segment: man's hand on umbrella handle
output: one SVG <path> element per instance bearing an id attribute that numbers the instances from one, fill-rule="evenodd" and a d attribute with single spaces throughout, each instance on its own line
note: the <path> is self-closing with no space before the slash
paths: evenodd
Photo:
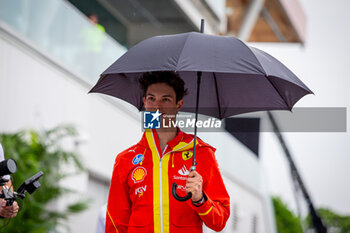
<path id="1" fill-rule="evenodd" d="M 189 174 L 189 175 L 186 182 L 186 191 L 187 193 L 191 192 L 192 194 L 192 199 L 191 197 L 192 202 L 196 202 L 200 201 L 203 197 L 203 193 L 202 188 L 203 180 L 201 175 L 196 171 L 191 171 Z"/>

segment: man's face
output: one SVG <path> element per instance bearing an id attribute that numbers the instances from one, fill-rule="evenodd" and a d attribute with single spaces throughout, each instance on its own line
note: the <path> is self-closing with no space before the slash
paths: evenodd
<path id="1" fill-rule="evenodd" d="M 180 101 L 176 102 L 176 94 L 173 88 L 167 84 L 165 83 L 156 83 L 149 86 L 148 86 L 145 97 L 143 97 L 143 100 L 146 111 L 157 111 L 158 108 L 161 113 L 162 113 L 166 115 L 176 115 L 177 113 L 181 108 L 184 102 L 183 100 L 178 100 Z"/>
<path id="2" fill-rule="evenodd" d="M 90 16 L 89 17 L 90 21 L 94 24 L 97 24 L 98 23 L 98 19 L 97 16 L 93 15 L 92 15 Z"/>

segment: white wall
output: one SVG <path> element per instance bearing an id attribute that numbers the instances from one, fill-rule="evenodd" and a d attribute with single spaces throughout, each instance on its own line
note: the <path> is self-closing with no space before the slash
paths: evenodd
<path id="1" fill-rule="evenodd" d="M 257 219 L 257 232 L 266 232 L 271 233 L 275 232 L 275 224 L 272 205 L 270 197 L 267 191 L 265 174 L 261 166 L 259 159 L 246 147 L 228 133 L 200 133 L 199 137 L 216 148 L 216 156 L 222 173 L 224 177 L 225 183 L 231 198 L 231 215 L 224 232 L 254 232 L 252 226 L 253 216 L 255 215 Z M 236 228 L 233 227 L 234 217 L 234 208 L 237 208 L 238 220 L 236 223 Z"/>
<path id="2" fill-rule="evenodd" d="M 109 177 L 112 170 L 112 162 L 117 152 L 128 146 L 132 145 L 141 134 L 141 128 L 136 117 L 131 117 L 124 109 L 123 105 L 114 104 L 95 94 L 87 94 L 90 89 L 88 85 L 83 85 L 76 77 L 61 69 L 52 65 L 45 60 L 25 49 L 12 39 L 3 37 L 0 41 L 0 104 L 1 108 L 0 121 L 0 131 L 15 131 L 26 128 L 45 129 L 62 124 L 70 123 L 76 125 L 86 143 L 80 146 L 86 159 L 87 166 L 97 172 Z"/>
<path id="3" fill-rule="evenodd" d="M 350 29 L 349 25 L 350 17 L 348 10 L 350 6 L 350 1 L 342 0 L 331 1 L 299 0 L 307 17 L 307 31 L 306 40 L 304 45 L 285 43 L 255 43 L 251 45 L 265 51 L 274 56 L 289 67 L 315 94 L 303 97 L 295 106 L 308 108 L 321 107 L 327 108 L 336 107 L 347 107 L 346 124 L 346 132 L 283 132 L 283 135 L 311 198 L 316 208 L 324 207 L 329 208 L 342 215 L 350 215 L 350 187 L 343 178 L 350 177 L 350 171 L 349 167 L 350 161 L 350 116 L 349 112 L 350 104 L 350 80 L 348 72 L 350 65 Z M 271 133 L 264 133 L 261 138 L 262 142 L 261 146 L 262 163 L 268 172 L 270 192 L 281 197 L 292 209 L 296 210 L 295 199 L 293 195 L 290 170 L 282 150 L 275 136 Z M 332 124 L 337 119 L 331 119 L 324 124 Z M 304 198 L 300 195 L 301 204 L 305 206 Z M 321 117 L 314 119 L 318 121 Z M 309 214 L 304 211 L 304 215 Z"/>
<path id="4" fill-rule="evenodd" d="M 0 132 L 13 132 L 23 129 L 33 128 L 37 129 L 47 129 L 62 124 L 74 124 L 82 135 L 83 142 L 78 148 L 85 164 L 89 170 L 108 180 L 112 172 L 113 165 L 116 154 L 135 143 L 141 136 L 141 127 L 138 123 L 137 116 L 131 117 L 122 105 L 113 104 L 97 95 L 93 94 L 88 95 L 89 87 L 81 83 L 75 76 L 60 68 L 51 64 L 40 56 L 8 35 L 0 33 Z M 90 206 L 95 206 L 106 201 L 107 195 L 106 191 L 96 190 L 89 180 L 87 174 L 83 174 L 69 180 L 64 185 L 88 194 L 86 196 L 95 196 Z M 98 211 L 96 208 L 96 213 L 88 214 L 90 218 L 87 224 L 78 226 L 72 222 L 72 232 L 94 232 Z M 63 204 L 72 200 L 61 200 L 59 204 Z M 20 172 L 20 166 L 17 171 Z"/>

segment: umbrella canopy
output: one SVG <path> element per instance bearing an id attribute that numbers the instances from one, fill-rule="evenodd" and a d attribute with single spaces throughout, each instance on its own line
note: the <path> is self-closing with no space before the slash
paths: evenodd
<path id="1" fill-rule="evenodd" d="M 305 95 L 313 92 L 285 66 L 272 56 L 256 48 L 248 46 L 237 38 L 225 36 L 217 36 L 194 32 L 179 34 L 153 37 L 145 40 L 134 46 L 106 70 L 90 92 L 97 92 L 117 97 L 131 103 L 139 110 L 144 110 L 142 99 L 143 94 L 139 86 L 138 80 L 144 72 L 159 71 L 174 71 L 179 73 L 189 91 L 188 95 L 184 99 L 185 103 L 183 109 L 189 112 L 195 112 L 197 80 L 197 71 L 202 72 L 199 101 L 199 113 L 222 119 L 234 115 L 249 112 L 264 110 L 291 110 L 294 104 Z"/>
<path id="2" fill-rule="evenodd" d="M 104 72 L 97 83 L 90 92 L 97 92 L 117 97 L 131 103 L 140 110 L 144 109 L 142 98 L 143 94 L 139 85 L 139 79 L 145 72 L 158 71 L 174 71 L 179 73 L 189 91 L 189 95 L 185 96 L 183 109 L 188 112 L 195 112 L 197 117 L 199 113 L 222 119 L 237 114 L 262 110 L 291 110 L 294 104 L 305 95 L 312 93 L 289 69 L 272 56 L 258 49 L 248 46 L 241 41 L 233 37 L 207 35 L 202 33 L 192 32 L 188 33 L 153 37 L 145 40 L 136 45 L 121 57 Z M 177 184 L 173 183 L 172 192 L 174 197 L 180 201 L 185 201 L 192 197 L 190 192 L 184 197 L 179 197 L 176 192 Z M 194 146 L 191 171 L 195 169 L 195 156 L 196 146 Z M 196 137 L 197 127 L 195 123 L 194 136 L 194 145 L 196 145 Z M 204 24 L 202 20 L 202 29 Z"/>

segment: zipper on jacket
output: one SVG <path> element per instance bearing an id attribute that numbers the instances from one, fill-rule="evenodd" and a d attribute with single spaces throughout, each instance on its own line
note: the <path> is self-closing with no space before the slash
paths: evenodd
<path id="1" fill-rule="evenodd" d="M 160 164 L 159 168 L 160 176 L 159 174 L 160 180 L 159 178 L 160 182 L 160 218 L 161 224 L 160 222 L 161 228 L 161 233 L 163 233 L 163 203 L 162 186 L 162 158 L 160 158 Z"/>

